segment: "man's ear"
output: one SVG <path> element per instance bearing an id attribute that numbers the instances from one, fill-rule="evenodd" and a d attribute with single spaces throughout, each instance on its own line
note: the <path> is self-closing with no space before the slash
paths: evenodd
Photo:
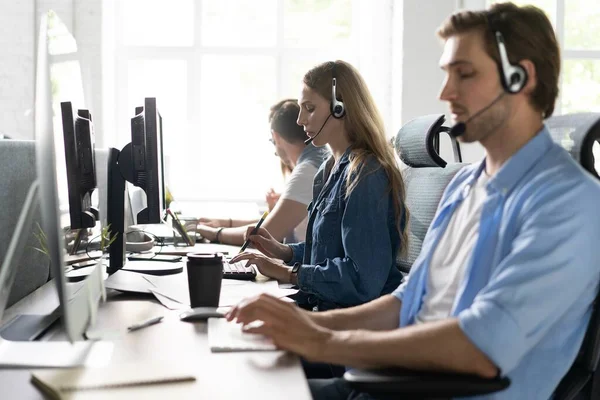
<path id="1" fill-rule="evenodd" d="M 537 85 L 537 75 L 535 65 L 533 62 L 527 59 L 523 59 L 518 63 L 526 70 L 528 77 L 527 83 L 523 89 L 523 93 L 530 95 L 533 93 Z"/>
<path id="2" fill-rule="evenodd" d="M 279 143 L 281 140 L 281 136 L 274 130 L 272 130 L 272 140 L 273 138 L 274 142 Z"/>

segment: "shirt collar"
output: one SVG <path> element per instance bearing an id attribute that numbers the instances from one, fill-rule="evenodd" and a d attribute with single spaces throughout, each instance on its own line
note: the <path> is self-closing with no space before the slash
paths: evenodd
<path id="1" fill-rule="evenodd" d="M 328 157 L 326 165 L 326 169 L 331 171 L 333 173 L 340 171 L 344 168 L 345 164 L 349 163 L 349 159 L 351 151 L 351 147 L 348 147 L 343 154 L 340 159 L 336 166 L 335 163 L 334 165 L 335 161 L 333 154 L 332 154 Z"/>
<path id="2" fill-rule="evenodd" d="M 351 147 L 348 147 L 343 154 L 339 160 L 337 169 L 340 170 L 342 169 L 345 164 L 349 163 L 349 161 L 350 155 L 352 150 Z"/>
<path id="3" fill-rule="evenodd" d="M 303 150 L 299 156 L 297 164 L 299 164 L 306 159 L 319 158 L 321 162 L 327 158 L 328 153 L 327 148 L 323 147 L 316 147 L 312 145 L 307 145 Z"/>
<path id="4" fill-rule="evenodd" d="M 544 125 L 540 131 L 520 149 L 507 160 L 492 178 L 488 181 L 488 186 L 505 195 L 511 192 L 512 190 L 522 178 L 538 161 L 551 148 L 553 141 L 545 125 Z M 484 170 L 486 165 L 485 158 L 474 171 L 466 183 L 471 186 Z"/>

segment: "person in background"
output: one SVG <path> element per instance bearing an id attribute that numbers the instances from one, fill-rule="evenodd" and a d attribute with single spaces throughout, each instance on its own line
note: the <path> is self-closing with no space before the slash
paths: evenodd
<path id="1" fill-rule="evenodd" d="M 307 216 L 307 207 L 312 198 L 312 187 L 313 179 L 318 168 L 330 153 L 326 148 L 318 148 L 304 143 L 306 135 L 302 127 L 295 124 L 300 110 L 297 100 L 293 99 L 284 99 L 271 107 L 269 118 L 271 130 L 269 139 L 274 146 L 282 164 L 282 172 L 289 172 L 284 191 L 276 201 L 277 195 L 273 192 L 267 193 L 267 203 L 273 204 L 273 208 L 265 220 L 262 226 L 269 230 L 277 241 L 282 242 L 286 239 L 293 242 L 303 240 L 306 232 Z M 256 225 L 258 218 L 245 220 L 231 219 L 216 219 L 200 218 L 197 230 L 205 239 L 226 244 L 242 245 L 247 227 Z"/>
<path id="2" fill-rule="evenodd" d="M 281 198 L 281 193 L 276 192 L 274 188 L 270 188 L 265 195 L 265 199 L 269 212 L 273 210 L 277 202 Z M 287 181 L 293 170 L 288 166 L 280 159 L 280 164 L 283 180 Z"/>

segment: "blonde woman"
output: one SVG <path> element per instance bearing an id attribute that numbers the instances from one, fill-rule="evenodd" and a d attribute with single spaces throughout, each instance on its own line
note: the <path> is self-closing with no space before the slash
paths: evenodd
<path id="1" fill-rule="evenodd" d="M 317 311 L 358 305 L 392 292 L 400 284 L 401 276 L 395 262 L 398 251 L 405 251 L 407 244 L 407 212 L 404 201 L 404 185 L 391 148 L 386 139 L 383 122 L 365 82 L 355 68 L 343 61 L 321 63 L 304 75 L 297 123 L 302 126 L 315 147 L 329 146 L 332 156 L 318 169 L 313 186 L 313 199 L 308 208 L 308 224 L 305 242 L 285 245 L 274 239 L 267 229 L 261 229 L 254 235 L 250 235 L 252 228 L 246 230 L 253 244 L 262 254 L 245 253 L 235 257 L 233 261 L 248 260 L 264 274 L 284 282 L 290 282 L 299 286 L 300 291 L 295 299 L 301 307 Z"/>

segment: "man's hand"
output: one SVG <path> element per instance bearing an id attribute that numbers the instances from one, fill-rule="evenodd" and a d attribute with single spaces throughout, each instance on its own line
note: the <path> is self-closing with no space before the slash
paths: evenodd
<path id="1" fill-rule="evenodd" d="M 202 237 L 212 242 L 216 240 L 216 238 L 217 232 L 219 228 L 215 228 L 207 225 L 197 225 L 196 230 Z"/>
<path id="2" fill-rule="evenodd" d="M 230 225 L 230 221 L 229 219 L 205 218 L 202 217 L 198 218 L 198 224 L 203 226 L 207 226 L 213 228 L 225 227 L 229 227 Z"/>
<path id="3" fill-rule="evenodd" d="M 256 297 L 245 300 L 231 309 L 226 315 L 228 321 L 235 320 L 243 325 L 246 332 L 262 334 L 269 337 L 278 348 L 293 352 L 313 362 L 323 361 L 328 342 L 333 338 L 334 332 L 318 325 L 311 319 L 310 312 L 301 309 L 294 304 L 286 302 L 267 294 L 262 294 Z M 247 325 L 255 321 L 262 321 L 263 325 L 249 327 Z"/>
<path id="4" fill-rule="evenodd" d="M 275 206 L 281 195 L 280 193 L 275 192 L 273 188 L 270 188 L 268 192 L 266 193 L 265 198 L 266 201 L 268 206 L 268 210 L 271 211 L 273 210 Z"/>
<path id="5" fill-rule="evenodd" d="M 244 252 L 232 258 L 229 262 L 234 263 L 239 261 L 248 260 L 246 266 L 255 265 L 260 272 L 262 274 L 277 280 L 282 283 L 291 283 L 290 280 L 291 268 L 284 265 L 280 261 L 274 260 L 261 254 L 249 252 Z"/>

